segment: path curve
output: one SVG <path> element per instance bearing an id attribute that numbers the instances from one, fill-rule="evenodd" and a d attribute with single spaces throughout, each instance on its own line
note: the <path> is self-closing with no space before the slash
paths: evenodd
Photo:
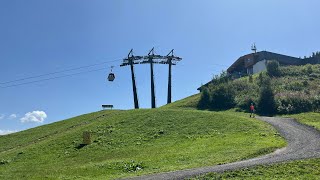
<path id="1" fill-rule="evenodd" d="M 314 158 L 320 157 L 320 132 L 313 128 L 299 123 L 295 120 L 290 118 L 266 117 L 258 117 L 256 118 L 265 122 L 269 123 L 277 129 L 281 135 L 287 140 L 288 146 L 284 148 L 276 150 L 276 151 L 270 154 L 251 159 L 236 162 L 227 164 L 208 167 L 197 168 L 164 173 L 135 177 L 129 179 L 133 180 L 137 179 L 141 180 L 170 179 L 183 179 L 192 177 L 204 174 L 211 172 L 221 172 L 229 170 L 232 170 L 259 165 L 263 165 L 282 162 L 301 159 Z"/>

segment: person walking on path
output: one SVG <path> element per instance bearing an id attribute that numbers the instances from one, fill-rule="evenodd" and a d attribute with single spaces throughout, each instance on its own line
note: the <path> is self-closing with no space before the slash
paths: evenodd
<path id="1" fill-rule="evenodd" d="M 250 114 L 251 112 L 250 117 L 254 117 L 253 118 L 255 117 L 254 111 L 255 113 L 255 109 L 253 103 L 251 103 L 250 108 Z"/>

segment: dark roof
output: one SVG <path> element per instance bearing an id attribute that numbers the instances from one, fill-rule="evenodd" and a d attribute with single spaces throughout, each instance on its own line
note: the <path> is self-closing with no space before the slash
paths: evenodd
<path id="1" fill-rule="evenodd" d="M 240 67 L 238 66 L 248 67 L 260 61 L 265 60 L 277 60 L 280 64 L 287 65 L 299 65 L 301 64 L 303 60 L 299 58 L 289 56 L 275 53 L 266 51 L 261 51 L 259 52 L 255 53 L 257 54 L 252 53 L 242 56 L 235 61 L 227 70 L 227 72 L 231 72 L 238 68 Z M 245 61 L 248 59 L 253 59 L 256 61 L 247 62 Z"/>
<path id="2" fill-rule="evenodd" d="M 251 66 L 260 61 L 265 60 L 277 60 L 280 64 L 285 65 L 299 65 L 303 64 L 303 59 L 285 55 L 275 53 L 266 51 L 259 51 L 261 52 L 247 54 L 238 58 L 227 70 L 227 72 L 233 72 L 234 70 L 239 69 L 243 67 L 247 67 Z M 204 85 L 203 86 L 208 86 L 208 84 L 212 81 L 210 81 Z M 247 62 L 245 61 L 249 59 L 253 60 L 249 62 Z M 201 86 L 196 90 L 200 90 L 202 86 Z"/>
<path id="3" fill-rule="evenodd" d="M 259 61 L 264 60 L 275 60 L 279 61 L 280 64 L 291 65 L 300 65 L 302 61 L 302 59 L 300 58 L 284 55 L 270 52 L 266 51 L 262 51 L 258 53 L 259 57 Z"/>

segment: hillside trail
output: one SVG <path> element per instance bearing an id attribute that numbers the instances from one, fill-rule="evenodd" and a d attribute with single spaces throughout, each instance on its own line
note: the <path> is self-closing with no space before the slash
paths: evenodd
<path id="1" fill-rule="evenodd" d="M 189 178 L 208 173 L 213 172 L 221 172 L 249 167 L 260 165 L 264 165 L 295 160 L 311 158 L 316 158 L 320 157 L 320 132 L 312 127 L 307 126 L 299 123 L 295 120 L 291 118 L 267 117 L 256 117 L 260 120 L 268 123 L 275 127 L 279 132 L 281 136 L 285 138 L 287 142 L 287 147 L 277 150 L 273 153 L 258 157 L 250 159 L 227 164 L 219 165 L 208 167 L 197 168 L 164 173 L 155 174 L 136 177 L 128 179 L 134 180 L 137 179 L 141 180 L 168 179 L 182 179 Z"/>

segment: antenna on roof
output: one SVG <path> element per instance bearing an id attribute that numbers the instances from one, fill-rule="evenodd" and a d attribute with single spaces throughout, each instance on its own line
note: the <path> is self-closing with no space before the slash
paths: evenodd
<path id="1" fill-rule="evenodd" d="M 257 49 L 255 43 L 253 43 L 252 47 L 251 45 L 251 49 L 255 54 L 257 51 Z"/>

